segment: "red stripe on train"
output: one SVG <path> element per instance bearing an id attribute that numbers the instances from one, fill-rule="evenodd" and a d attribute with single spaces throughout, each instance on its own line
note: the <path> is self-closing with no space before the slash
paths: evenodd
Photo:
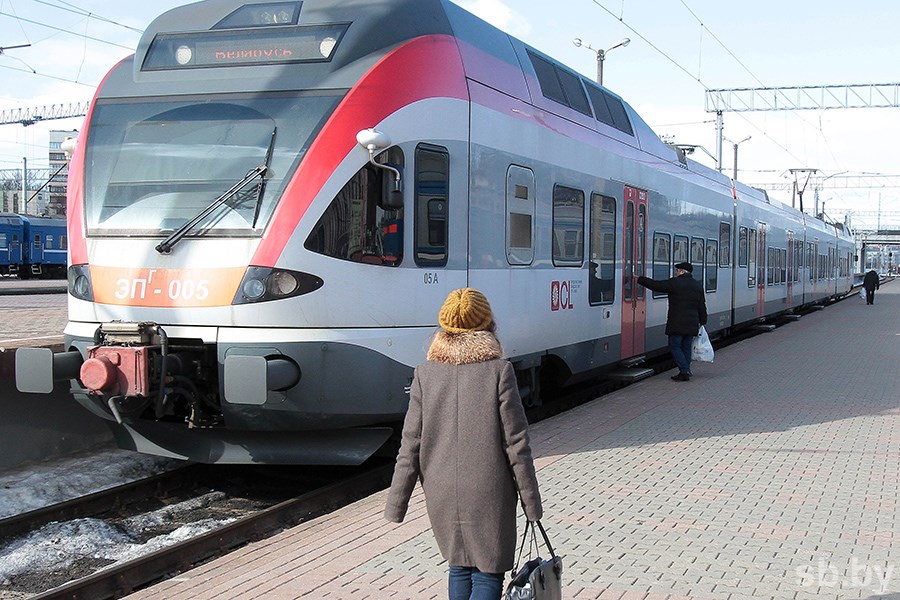
<path id="1" fill-rule="evenodd" d="M 258 266 L 274 266 L 284 248 L 313 199 L 340 163 L 356 145 L 356 134 L 363 129 L 374 127 L 388 116 L 404 106 L 423 99 L 441 97 L 469 99 L 465 76 L 455 38 L 445 35 L 434 35 L 417 38 L 401 46 L 383 58 L 351 89 L 328 120 L 306 154 L 285 190 L 258 248 L 250 264 Z"/>

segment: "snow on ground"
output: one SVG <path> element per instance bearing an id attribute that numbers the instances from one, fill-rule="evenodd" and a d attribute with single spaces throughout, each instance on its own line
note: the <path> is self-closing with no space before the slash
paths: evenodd
<path id="1" fill-rule="evenodd" d="M 82 559 L 92 559 L 112 562 L 129 560 L 206 532 L 231 521 L 207 519 L 179 526 L 180 516 L 221 499 L 221 492 L 213 492 L 202 497 L 164 507 L 152 512 L 112 524 L 96 519 L 87 518 L 49 524 L 38 531 L 0 547 L 0 584 L 9 585 L 9 578 L 25 573 L 63 571 Z M 105 450 L 27 466 L 12 471 L 0 472 L 0 519 L 119 485 L 182 466 L 185 462 L 116 449 Z M 153 533 L 178 527 L 167 533 Z"/>
<path id="2" fill-rule="evenodd" d="M 80 455 L 64 459 L 29 465 L 12 471 L 0 472 L 0 518 L 11 516 L 119 485 L 184 465 L 184 461 L 140 454 L 124 450 L 115 449 Z"/>
<path id="3" fill-rule="evenodd" d="M 181 526 L 171 532 L 153 537 L 143 542 L 138 541 L 146 531 L 155 529 L 164 524 L 177 520 L 179 516 L 220 499 L 225 495 L 220 492 L 213 492 L 204 496 L 168 506 L 147 514 L 127 519 L 117 526 L 97 519 L 85 518 L 59 523 L 51 523 L 29 536 L 15 540 L 5 547 L 0 548 L 0 581 L 20 574 L 37 571 L 57 571 L 67 569 L 80 559 L 88 558 L 109 560 L 113 562 L 130 560 L 178 542 L 201 534 L 232 521 L 207 519 Z"/>

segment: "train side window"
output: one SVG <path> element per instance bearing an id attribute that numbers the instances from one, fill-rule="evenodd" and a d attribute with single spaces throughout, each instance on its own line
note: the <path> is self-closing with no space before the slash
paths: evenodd
<path id="1" fill-rule="evenodd" d="M 705 244 L 703 238 L 691 238 L 691 253 L 690 262 L 694 268 L 693 277 L 699 281 L 703 282 L 705 251 Z"/>
<path id="2" fill-rule="evenodd" d="M 304 245 L 307 250 L 338 259 L 384 266 L 396 266 L 401 263 L 403 255 L 403 209 L 387 202 L 393 189 L 393 173 L 367 164 L 349 179 L 331 202 L 313 228 Z M 399 148 L 394 147 L 379 155 L 376 160 L 402 168 L 403 154 Z"/>
<path id="3" fill-rule="evenodd" d="M 579 267 L 583 265 L 584 227 L 584 193 L 580 190 L 558 185 L 553 188 L 553 228 L 552 245 L 553 265 L 558 266 L 566 266 Z"/>
<path id="4" fill-rule="evenodd" d="M 588 116 L 592 116 L 591 109 L 580 79 L 576 74 L 530 51 L 527 51 L 539 83 L 543 95 L 548 98 L 582 113 Z"/>
<path id="5" fill-rule="evenodd" d="M 756 287 L 757 267 L 757 231 L 754 229 L 748 229 L 748 287 Z"/>
<path id="6" fill-rule="evenodd" d="M 45 248 L 48 249 L 52 249 L 53 247 L 53 236 L 51 235 L 46 235 L 45 240 Z"/>
<path id="7" fill-rule="evenodd" d="M 653 238 L 653 261 L 652 265 L 653 269 L 652 279 L 659 280 L 669 279 L 671 276 L 671 237 L 669 234 L 656 232 Z M 663 292 L 652 291 L 652 297 L 657 298 L 667 296 Z"/>
<path id="8" fill-rule="evenodd" d="M 62 249 L 67 249 L 67 236 L 65 235 L 61 235 L 59 239 L 59 248 Z"/>
<path id="9" fill-rule="evenodd" d="M 567 105 L 568 103 L 561 84 L 556 74 L 556 70 L 553 63 L 531 52 L 527 52 L 536 74 L 543 95 L 548 98 L 562 104 Z"/>
<path id="10" fill-rule="evenodd" d="M 5 233 L 0 233 L 0 249 L 4 249 L 4 250 L 8 248 L 7 243 L 7 234 Z"/>
<path id="11" fill-rule="evenodd" d="M 18 234 L 13 234 L 12 237 L 11 244 L 13 248 L 14 248 L 18 247 L 19 243 L 19 241 Z"/>
<path id="12" fill-rule="evenodd" d="M 590 249 L 589 303 L 593 305 L 613 303 L 615 297 L 616 237 L 617 233 L 616 218 L 616 202 L 614 198 L 603 196 L 595 193 L 591 195 L 590 238 Z"/>
<path id="13" fill-rule="evenodd" d="M 712 239 L 708 239 L 706 245 L 705 291 L 709 292 L 714 292 L 717 288 L 717 284 L 718 254 L 719 252 L 717 240 Z"/>
<path id="14" fill-rule="evenodd" d="M 420 145 L 416 150 L 415 207 L 415 263 L 420 266 L 444 266 L 447 262 L 448 240 L 449 156 L 445 148 Z"/>
<path id="15" fill-rule="evenodd" d="M 506 249 L 508 264 L 513 265 L 530 265 L 533 261 L 534 255 L 533 238 L 534 234 L 533 227 L 535 206 L 534 179 L 534 173 L 529 169 L 511 164 L 508 170 L 506 184 Z"/>
<path id="16" fill-rule="evenodd" d="M 721 222 L 719 228 L 718 255 L 718 266 L 727 268 L 731 266 L 731 223 Z"/>
<path id="17" fill-rule="evenodd" d="M 739 227 L 738 267 L 746 267 L 748 264 L 748 229 L 745 227 Z"/>
<path id="18" fill-rule="evenodd" d="M 673 264 L 676 264 L 680 262 L 688 262 L 690 254 L 689 253 L 689 241 L 687 236 L 677 235 L 674 236 L 673 255 Z"/>
<path id="19" fill-rule="evenodd" d="M 37 233 L 34 237 L 33 247 L 36 249 L 40 249 L 41 247 L 41 236 Z"/>

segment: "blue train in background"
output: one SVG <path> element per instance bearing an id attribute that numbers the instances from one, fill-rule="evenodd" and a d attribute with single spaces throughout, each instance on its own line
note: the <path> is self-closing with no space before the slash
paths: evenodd
<path id="1" fill-rule="evenodd" d="M 66 219 L 8 213 L 0 213 L 0 275 L 9 276 L 17 276 L 21 279 L 40 278 L 66 278 L 68 240 L 67 239 Z"/>

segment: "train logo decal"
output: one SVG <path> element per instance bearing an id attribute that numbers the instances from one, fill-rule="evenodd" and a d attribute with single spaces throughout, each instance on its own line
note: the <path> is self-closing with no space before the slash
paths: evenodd
<path id="1" fill-rule="evenodd" d="M 566 281 L 553 281 L 551 284 L 551 311 L 574 309 L 574 304 L 572 300 L 573 293 L 578 290 L 578 282 Z"/>

